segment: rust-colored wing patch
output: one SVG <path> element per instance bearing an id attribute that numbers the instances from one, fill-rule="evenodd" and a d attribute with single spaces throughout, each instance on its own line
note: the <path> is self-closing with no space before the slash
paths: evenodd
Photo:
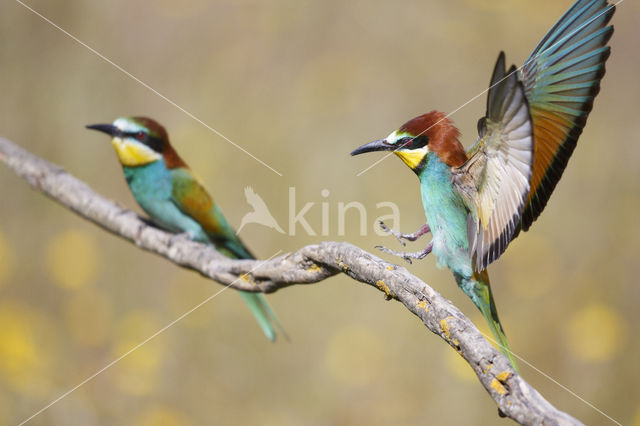
<path id="1" fill-rule="evenodd" d="M 616 9 L 605 0 L 579 0 L 567 11 L 543 39 L 519 72 L 519 76 L 524 85 L 533 124 L 534 146 L 534 161 L 530 192 L 522 216 L 521 229 L 526 231 L 541 213 L 564 171 L 592 108 L 594 99 L 600 89 L 600 82 L 605 72 L 605 64 L 611 49 L 606 45 L 613 32 L 613 27 L 607 25 Z"/>

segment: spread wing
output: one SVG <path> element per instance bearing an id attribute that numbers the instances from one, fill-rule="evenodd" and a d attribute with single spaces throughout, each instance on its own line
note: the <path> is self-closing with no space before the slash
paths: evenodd
<path id="1" fill-rule="evenodd" d="M 187 168 L 182 168 L 171 169 L 173 180 L 172 200 L 179 209 L 194 220 L 202 227 L 213 244 L 220 250 L 226 249 L 232 257 L 243 258 L 252 258 L 251 254 L 244 246 L 224 217 L 220 210 L 206 190 Z"/>
<path id="2" fill-rule="evenodd" d="M 514 66 L 506 73 L 504 53 L 501 53 L 495 66 L 488 95 L 486 116 L 478 122 L 479 139 L 468 153 L 469 160 L 458 168 L 453 170 L 453 183 L 470 211 L 467 227 L 467 234 L 469 242 L 469 252 L 474 259 L 477 270 L 483 270 L 503 253 L 517 229 L 530 189 L 531 170 L 533 162 L 533 137 L 531 120 L 523 86 L 517 77 Z"/>
<path id="3" fill-rule="evenodd" d="M 578 0 L 560 19 L 541 41 L 519 72 L 520 79 L 523 83 L 533 124 L 534 146 L 534 159 L 530 190 L 522 217 L 521 228 L 526 231 L 541 213 L 561 176 L 574 149 L 592 108 L 594 99 L 600 89 L 600 81 L 605 73 L 605 64 L 611 49 L 606 45 L 613 32 L 613 27 L 607 25 L 616 9 L 605 0 Z"/>

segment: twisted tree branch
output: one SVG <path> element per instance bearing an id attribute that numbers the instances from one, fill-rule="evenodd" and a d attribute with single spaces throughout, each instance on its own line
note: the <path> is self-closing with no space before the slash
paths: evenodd
<path id="1" fill-rule="evenodd" d="M 27 180 L 31 186 L 63 205 L 108 231 L 134 243 L 142 249 L 158 254 L 183 267 L 190 268 L 209 278 L 239 290 L 270 293 L 291 285 L 316 283 L 339 273 L 379 289 L 389 299 L 396 299 L 421 320 L 428 329 L 442 338 L 470 364 L 481 383 L 504 415 L 522 424 L 533 425 L 576 425 L 582 423 L 567 414 L 556 409 L 514 371 L 506 357 L 491 345 L 466 316 L 449 301 L 404 268 L 387 262 L 349 243 L 327 242 L 306 246 L 295 252 L 266 261 L 254 260 L 230 260 L 212 248 L 165 232 L 148 224 L 131 211 L 123 208 L 93 191 L 90 187 L 58 167 L 25 151 L 6 139 L 0 138 L 0 159 L 17 174 Z"/>

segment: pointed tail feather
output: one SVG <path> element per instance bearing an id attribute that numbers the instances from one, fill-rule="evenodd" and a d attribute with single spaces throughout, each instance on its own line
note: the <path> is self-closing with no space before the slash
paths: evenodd
<path id="1" fill-rule="evenodd" d="M 507 356 L 515 370 L 519 372 L 517 364 L 511 351 L 505 334 L 499 319 L 497 311 L 491 290 L 489 278 L 487 270 L 474 273 L 472 280 L 468 280 L 462 279 L 463 283 L 462 288 L 482 313 L 486 320 L 502 352 Z"/>
<path id="2" fill-rule="evenodd" d="M 276 337 L 276 327 L 281 333 L 288 341 L 288 337 L 280 322 L 262 294 L 239 291 L 240 294 L 250 309 L 267 338 L 271 341 L 275 341 Z"/>
<path id="3" fill-rule="evenodd" d="M 250 309 L 266 336 L 271 341 L 275 341 L 276 337 L 276 328 L 288 341 L 288 337 L 273 310 L 269 305 L 263 295 L 259 293 L 255 293 L 238 291 Z M 216 248 L 224 255 L 232 259 L 255 259 L 226 221 L 219 209 L 215 209 L 216 223 L 220 223 L 222 228 L 228 230 L 223 237 L 219 239 L 220 235 L 210 235 L 211 241 L 217 241 Z"/>
<path id="4" fill-rule="evenodd" d="M 277 316 L 262 294 L 259 294 L 258 300 L 262 307 L 263 311 L 267 313 L 269 318 L 271 322 L 271 325 L 275 327 L 280 334 L 286 339 L 284 340 L 290 341 L 289 337 Z"/>

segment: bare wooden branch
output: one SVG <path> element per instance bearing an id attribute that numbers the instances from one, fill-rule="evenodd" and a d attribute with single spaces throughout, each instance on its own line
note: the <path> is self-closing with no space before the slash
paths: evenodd
<path id="1" fill-rule="evenodd" d="M 240 290 L 270 293 L 291 285 L 316 283 L 341 272 L 355 280 L 377 288 L 388 299 L 396 299 L 421 320 L 428 329 L 442 338 L 468 362 L 502 414 L 522 424 L 531 425 L 576 425 L 582 423 L 567 414 L 556 409 L 514 371 L 506 357 L 491 345 L 466 316 L 450 302 L 429 286 L 402 267 L 391 264 L 349 243 L 327 242 L 306 246 L 295 252 L 266 261 L 254 260 L 229 260 L 211 247 L 163 231 L 148 224 L 135 214 L 98 194 L 88 186 L 60 168 L 27 152 L 6 139 L 0 138 L 0 159 L 35 188 L 78 214 L 110 232 L 132 242 L 142 249 L 158 254 L 181 266 L 192 269 L 214 280 Z"/>

